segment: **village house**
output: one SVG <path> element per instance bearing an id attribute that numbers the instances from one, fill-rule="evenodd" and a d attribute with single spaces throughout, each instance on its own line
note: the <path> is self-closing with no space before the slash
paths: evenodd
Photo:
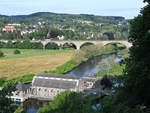
<path id="1" fill-rule="evenodd" d="M 56 37 L 60 40 L 64 40 L 64 36 L 62 35 L 63 36 L 58 36 Z"/>
<path id="2" fill-rule="evenodd" d="M 6 27 L 2 29 L 2 31 L 9 32 L 9 31 L 13 32 L 15 29 L 15 27 L 13 26 L 4 26 Z"/>

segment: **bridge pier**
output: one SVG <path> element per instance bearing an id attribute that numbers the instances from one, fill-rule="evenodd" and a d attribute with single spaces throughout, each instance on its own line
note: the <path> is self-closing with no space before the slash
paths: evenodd
<path id="1" fill-rule="evenodd" d="M 76 45 L 76 49 L 79 50 L 80 50 L 80 45 Z"/>

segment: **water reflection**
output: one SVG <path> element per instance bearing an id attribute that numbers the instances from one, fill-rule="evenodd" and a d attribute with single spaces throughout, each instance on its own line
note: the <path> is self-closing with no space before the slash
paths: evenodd
<path id="1" fill-rule="evenodd" d="M 24 108 L 26 113 L 37 113 L 38 109 L 44 105 L 45 104 L 49 102 L 47 101 L 39 100 L 33 99 L 30 99 L 26 100 L 23 104 L 23 108 Z"/>
<path id="2" fill-rule="evenodd" d="M 86 62 L 83 63 L 71 71 L 66 74 L 79 76 L 81 77 L 89 74 L 94 74 L 98 72 L 99 72 L 99 66 L 98 66 L 100 61 L 103 59 L 107 58 L 112 55 L 112 54 L 108 54 L 110 55 L 104 55 L 96 57 L 94 57 Z M 120 59 L 116 54 L 113 54 L 115 56 L 115 60 L 116 62 L 120 62 L 121 61 L 121 57 Z"/>

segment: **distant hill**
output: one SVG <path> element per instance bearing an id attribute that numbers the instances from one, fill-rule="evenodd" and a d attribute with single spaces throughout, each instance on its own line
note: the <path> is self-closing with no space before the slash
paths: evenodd
<path id="1" fill-rule="evenodd" d="M 57 22 L 71 21 L 75 19 L 75 20 L 79 20 L 90 21 L 97 23 L 118 23 L 118 21 L 124 21 L 125 19 L 124 17 L 116 16 L 98 16 L 86 14 L 62 14 L 47 12 L 36 12 L 38 13 L 34 13 L 29 15 L 20 15 L 12 16 L 0 15 L 0 21 L 4 21 L 6 24 L 6 22 L 10 22 L 27 23 L 31 23 L 38 22 L 40 20 L 46 21 Z"/>

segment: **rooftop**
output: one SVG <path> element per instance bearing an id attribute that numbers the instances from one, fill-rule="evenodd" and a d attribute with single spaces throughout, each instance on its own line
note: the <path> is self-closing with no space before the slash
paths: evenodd
<path id="1" fill-rule="evenodd" d="M 49 79 L 39 78 L 35 78 L 35 79 L 32 85 L 34 87 L 44 87 L 51 88 L 66 89 L 75 88 L 77 83 L 76 81 L 72 81 L 58 80 Z"/>
<path id="2" fill-rule="evenodd" d="M 23 84 L 25 83 L 18 82 L 16 86 L 16 89 L 20 91 L 25 91 L 32 85 L 30 84 Z"/>
<path id="3" fill-rule="evenodd" d="M 39 77 L 47 77 L 54 78 L 58 78 L 71 79 L 80 79 L 80 77 L 76 76 L 69 75 L 65 74 L 67 75 L 61 74 L 52 74 L 46 73 L 42 73 L 36 76 Z"/>
<path id="4" fill-rule="evenodd" d="M 58 74 L 54 74 L 42 73 L 34 77 L 34 80 L 32 82 L 32 86 L 35 87 L 43 87 L 52 88 L 67 89 L 76 88 L 78 80 L 80 80 L 80 77 L 68 75 Z"/>

